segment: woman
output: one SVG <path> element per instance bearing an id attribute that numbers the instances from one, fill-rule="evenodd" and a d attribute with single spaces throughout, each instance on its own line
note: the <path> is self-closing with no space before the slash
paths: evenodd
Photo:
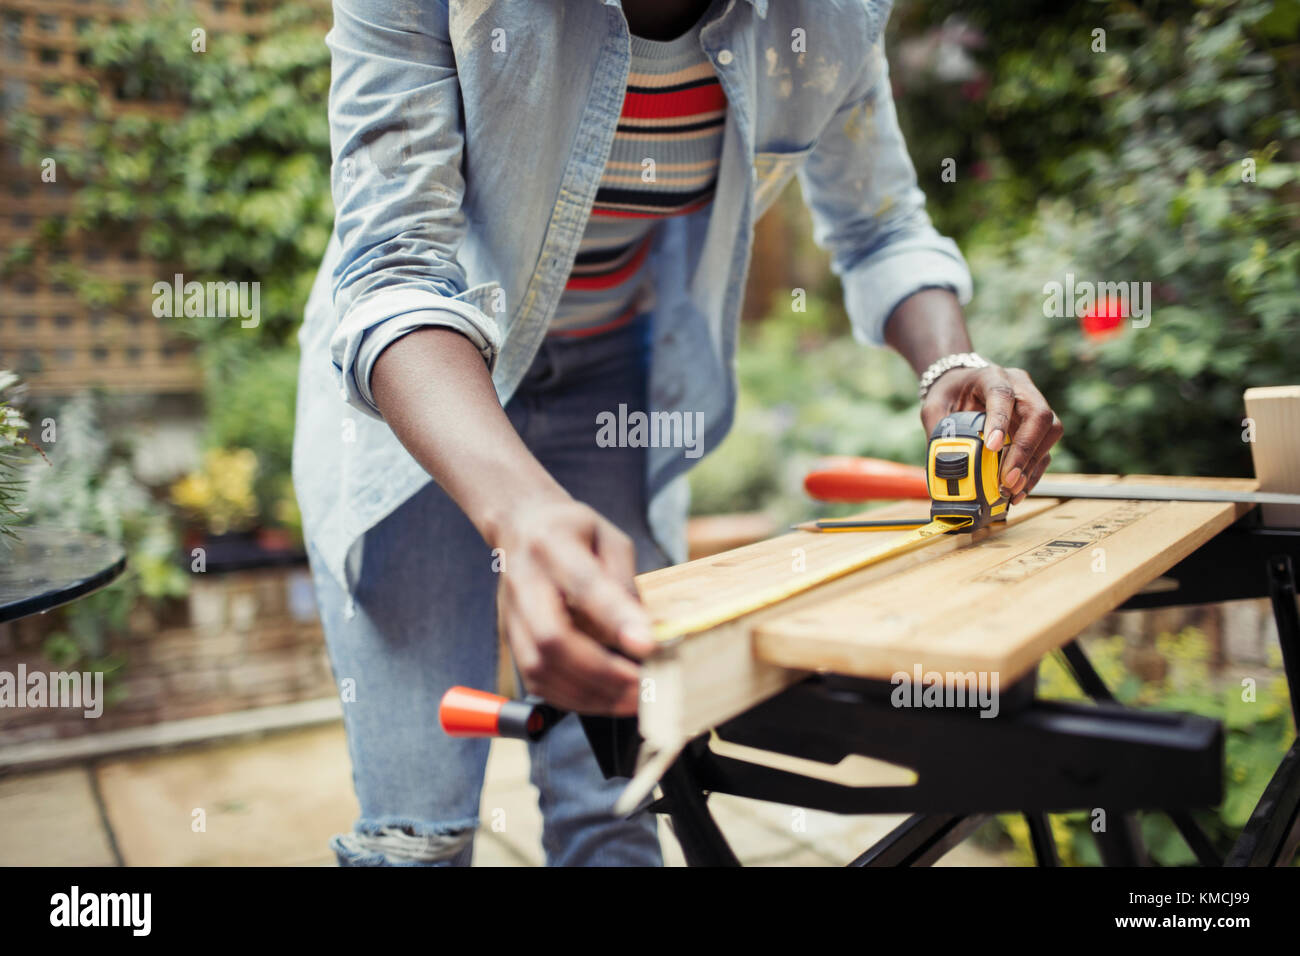
<path id="1" fill-rule="evenodd" d="M 764 0 L 462 0 L 334 0 L 330 110 L 336 228 L 303 323 L 295 475 L 329 650 L 340 689 L 362 818 L 332 845 L 343 865 L 468 863 L 488 745 L 445 737 L 437 728 L 437 700 L 450 684 L 493 685 L 498 622 L 528 689 L 573 712 L 628 716 L 636 711 L 639 660 L 650 648 L 648 621 L 634 594 L 633 574 L 684 559 L 685 471 L 725 436 L 735 404 L 734 342 L 755 219 L 797 173 L 860 340 L 895 347 L 923 377 L 925 428 L 954 408 L 986 408 L 994 448 L 1010 438 L 1003 483 L 1017 500 L 1039 479 L 1061 427 L 1026 375 L 974 357 L 960 308 L 971 282 L 958 249 L 932 229 L 895 119 L 881 37 L 888 4 L 862 0 L 769 3 Z M 609 813 L 621 783 L 602 779 L 577 719 L 567 718 L 530 751 L 550 864 L 658 864 L 660 855 L 650 815 L 620 821 Z M 621 410 L 674 413 L 701 434 L 609 447 L 596 423 Z"/>

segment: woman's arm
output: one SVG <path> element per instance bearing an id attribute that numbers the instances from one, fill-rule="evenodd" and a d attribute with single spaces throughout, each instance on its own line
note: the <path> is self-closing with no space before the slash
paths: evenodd
<path id="1" fill-rule="evenodd" d="M 585 713 L 635 713 L 640 680 L 635 664 L 600 645 L 607 645 L 637 659 L 652 650 L 648 617 L 634 595 L 635 549 L 629 537 L 589 507 L 573 500 L 526 448 L 502 409 L 478 348 L 458 331 L 429 327 L 406 335 L 387 347 L 375 361 L 371 382 L 376 405 L 405 447 L 462 509 L 492 549 L 500 548 L 505 562 L 498 590 L 498 618 L 529 690 L 557 706 Z"/>

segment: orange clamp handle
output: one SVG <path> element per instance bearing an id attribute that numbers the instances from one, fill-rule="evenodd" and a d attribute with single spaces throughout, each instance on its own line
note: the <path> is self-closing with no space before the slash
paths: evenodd
<path id="1" fill-rule="evenodd" d="M 478 737 L 498 735 L 501 710 L 509 702 L 508 698 L 496 694 L 461 686 L 453 686 L 444 694 L 439 706 L 439 720 L 443 730 L 450 736 Z"/>
<path id="2" fill-rule="evenodd" d="M 805 491 L 814 499 L 831 502 L 859 502 L 873 500 L 915 499 L 929 499 L 928 478 L 924 467 L 898 463 L 876 458 L 841 456 L 824 459 L 816 469 L 807 474 L 804 480 Z"/>
<path id="3" fill-rule="evenodd" d="M 443 730 L 450 736 L 463 737 L 505 737 L 532 740 L 539 740 L 565 713 L 535 697 L 517 700 L 463 686 L 453 686 L 444 694 L 439 707 L 439 720 Z"/>

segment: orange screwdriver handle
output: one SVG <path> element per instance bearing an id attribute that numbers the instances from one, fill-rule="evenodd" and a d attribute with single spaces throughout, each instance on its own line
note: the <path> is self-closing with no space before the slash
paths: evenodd
<path id="1" fill-rule="evenodd" d="M 453 686 L 444 695 L 439 706 L 439 721 L 443 729 L 449 736 L 466 737 L 510 737 L 536 741 L 564 716 L 563 712 L 535 698 L 514 700 L 495 694 L 461 686 Z"/>
<path id="2" fill-rule="evenodd" d="M 929 499 L 928 478 L 924 467 L 903 464 L 875 458 L 841 456 L 822 460 L 816 469 L 807 474 L 804 480 L 805 491 L 814 499 L 831 502 L 858 502 L 887 499 Z"/>

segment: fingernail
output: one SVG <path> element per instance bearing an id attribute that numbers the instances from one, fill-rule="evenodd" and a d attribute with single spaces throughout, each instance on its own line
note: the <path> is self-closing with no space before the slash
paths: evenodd
<path id="1" fill-rule="evenodd" d="M 995 429 L 989 436 L 986 442 L 986 446 L 991 452 L 996 452 L 1001 449 L 1004 439 L 1004 435 L 1002 429 Z"/>
<path id="2" fill-rule="evenodd" d="M 1023 472 L 1018 466 L 1010 470 L 1004 477 L 1004 484 L 1006 488 L 1014 491 L 1018 485 Z"/>
<path id="3" fill-rule="evenodd" d="M 637 646 L 643 651 L 647 652 L 652 649 L 654 645 L 653 634 L 648 624 L 637 620 L 624 625 L 620 631 L 620 636 L 625 642 Z"/>

